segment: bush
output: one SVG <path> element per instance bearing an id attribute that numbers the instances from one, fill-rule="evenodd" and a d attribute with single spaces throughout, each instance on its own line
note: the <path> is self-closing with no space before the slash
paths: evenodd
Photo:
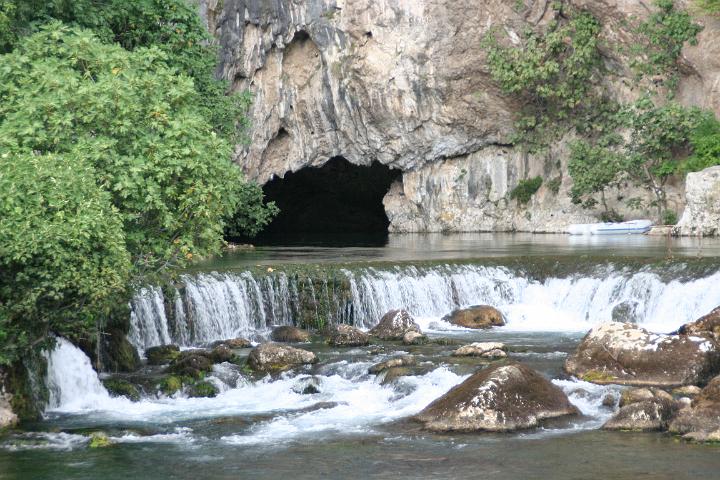
<path id="1" fill-rule="evenodd" d="M 699 171 L 712 166 L 720 165 L 720 123 L 711 112 L 708 112 L 690 135 L 690 143 L 693 153 L 681 167 L 681 171 L 688 172 Z"/>
<path id="2" fill-rule="evenodd" d="M 663 224 L 668 225 L 673 225 L 677 224 L 678 220 L 677 213 L 671 210 L 665 210 L 662 216 L 662 220 Z"/>
<path id="3" fill-rule="evenodd" d="M 720 0 L 695 0 L 695 3 L 700 10 L 705 13 L 710 14 L 720 14 Z"/>
<path id="4" fill-rule="evenodd" d="M 511 199 L 516 199 L 521 204 L 525 204 L 529 202 L 531 198 L 539 189 L 543 181 L 541 177 L 537 176 L 529 179 L 520 180 L 517 186 L 511 191 L 510 196 Z"/>

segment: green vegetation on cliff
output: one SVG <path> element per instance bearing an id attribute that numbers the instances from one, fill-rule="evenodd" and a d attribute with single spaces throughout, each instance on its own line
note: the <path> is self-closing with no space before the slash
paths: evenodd
<path id="1" fill-rule="evenodd" d="M 156 275 L 166 276 L 196 259 L 220 251 L 225 230 L 252 236 L 270 220 L 276 208 L 263 204 L 262 189 L 245 181 L 239 167 L 231 161 L 232 146 L 243 134 L 248 95 L 226 95 L 226 84 L 213 78 L 217 55 L 194 8 L 182 0 L 78 0 L 24 1 L 0 0 L 0 66 L 0 365 L 17 362 L 27 350 L 46 347 L 55 333 L 92 345 L 97 329 L 124 315 L 131 287 Z"/>

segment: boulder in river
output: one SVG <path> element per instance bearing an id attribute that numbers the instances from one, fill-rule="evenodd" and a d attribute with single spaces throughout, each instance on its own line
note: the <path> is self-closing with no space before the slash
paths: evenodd
<path id="1" fill-rule="evenodd" d="M 221 345 L 224 345 L 231 349 L 235 349 L 248 348 L 252 347 L 252 343 L 248 340 L 242 337 L 235 338 L 217 341 L 210 344 L 211 349 Z"/>
<path id="2" fill-rule="evenodd" d="M 704 437 L 713 432 L 720 431 L 720 375 L 711 380 L 693 400 L 690 407 L 679 410 L 677 414 L 671 421 L 669 426 L 669 430 L 674 433 L 685 434 L 693 434 L 689 437 L 700 440 L 706 440 Z"/>
<path id="3" fill-rule="evenodd" d="M 630 388 L 622 391 L 619 403 L 619 407 L 623 407 L 631 404 L 655 399 L 662 400 L 672 401 L 673 399 L 672 395 L 663 390 L 656 388 Z"/>
<path id="4" fill-rule="evenodd" d="M 487 305 L 477 305 L 469 307 L 455 310 L 443 318 L 443 320 L 457 326 L 474 329 L 485 329 L 497 326 L 505 325 L 505 321 L 501 312 L 494 307 Z"/>
<path id="5" fill-rule="evenodd" d="M 103 385 L 111 396 L 115 397 L 119 396 L 123 396 L 134 402 L 139 401 L 141 397 L 140 392 L 136 386 L 128 381 L 120 378 L 109 378 L 102 381 Z"/>
<path id="6" fill-rule="evenodd" d="M 298 378 L 292 387 L 292 391 L 298 394 L 314 394 L 321 393 L 321 381 L 320 377 L 314 376 L 307 376 Z"/>
<path id="7" fill-rule="evenodd" d="M 577 414 L 578 410 L 572 405 L 563 391 L 540 374 L 526 366 L 518 363 L 499 365 L 480 370 L 423 409 L 415 418 L 429 430 L 442 432 L 457 431 L 509 431 L 537 427 L 543 420 Z"/>
<path id="8" fill-rule="evenodd" d="M 706 338 L 683 335 L 655 334 L 629 323 L 607 322 L 591 330 L 583 339 L 574 354 L 568 357 L 565 363 L 565 371 L 587 381 L 602 384 L 616 384 L 640 386 L 656 386 L 669 387 L 701 383 L 712 377 L 718 370 L 720 357 L 716 344 Z"/>
<path id="9" fill-rule="evenodd" d="M 309 332 L 306 331 L 293 326 L 281 326 L 274 328 L 271 334 L 271 338 L 274 342 L 293 343 L 301 343 L 309 341 L 310 336 Z"/>
<path id="10" fill-rule="evenodd" d="M 382 362 L 376 364 L 370 367 L 368 371 L 371 374 L 378 374 L 384 371 L 392 368 L 401 367 L 411 366 L 416 364 L 415 358 L 410 355 L 404 355 L 404 356 L 393 358 L 389 360 Z"/>
<path id="11" fill-rule="evenodd" d="M 499 342 L 477 342 L 470 344 L 461 346 L 452 353 L 452 356 L 471 356 L 487 358 L 503 358 L 507 357 L 506 348 L 504 344 Z"/>
<path id="12" fill-rule="evenodd" d="M 184 354 L 179 357 L 170 364 L 167 369 L 167 372 L 184 377 L 191 377 L 197 379 L 202 378 L 205 373 L 212 371 L 213 362 L 205 355 L 200 353 L 184 352 Z"/>
<path id="13" fill-rule="evenodd" d="M 422 345 L 426 344 L 430 341 L 427 336 L 419 332 L 413 331 L 407 331 L 404 336 L 402 340 L 404 345 Z"/>
<path id="14" fill-rule="evenodd" d="M 612 320 L 616 322 L 627 323 L 632 323 L 636 324 L 638 319 L 638 310 L 640 306 L 640 303 L 634 300 L 627 300 L 629 301 L 624 301 L 614 306 L 611 313 Z"/>
<path id="15" fill-rule="evenodd" d="M 277 372 L 289 369 L 298 366 L 306 364 L 312 364 L 318 361 L 317 357 L 313 352 L 293 347 L 270 342 L 262 344 L 251 351 L 248 357 L 248 364 L 253 370 L 261 372 Z"/>
<path id="16" fill-rule="evenodd" d="M 210 382 L 206 381 L 200 381 L 191 385 L 188 389 L 187 393 L 189 397 L 194 398 L 212 398 L 216 396 L 219 392 L 218 388 Z"/>
<path id="17" fill-rule="evenodd" d="M 345 324 L 338 324 L 332 326 L 327 329 L 328 343 L 334 346 L 351 347 L 368 345 L 369 341 L 369 336 L 364 332 L 353 326 Z"/>
<path id="18" fill-rule="evenodd" d="M 659 431 L 666 429 L 668 421 L 675 410 L 673 399 L 661 398 L 656 397 L 651 399 L 632 403 L 621 407 L 615 415 L 603 425 L 603 429 L 610 430 Z"/>
<path id="19" fill-rule="evenodd" d="M 110 328 L 102 337 L 102 342 L 101 357 L 104 370 L 110 372 L 132 372 L 138 369 L 142 364 L 137 350 L 129 341 L 125 333 L 117 328 Z"/>
<path id="20" fill-rule="evenodd" d="M 235 357 L 235 355 L 231 349 L 225 344 L 222 344 L 215 347 L 209 352 L 209 356 L 210 360 L 214 363 L 220 363 L 232 361 Z"/>
<path id="21" fill-rule="evenodd" d="M 410 331 L 421 332 L 420 326 L 416 323 L 411 315 L 406 310 L 391 310 L 384 315 L 378 324 L 369 331 L 370 335 L 375 336 L 382 340 L 402 340 L 405 334 Z"/>
<path id="22" fill-rule="evenodd" d="M 720 307 L 717 307 L 707 314 L 692 322 L 684 325 L 679 329 L 677 333 L 683 335 L 703 336 L 711 339 L 717 342 L 720 341 Z"/>
<path id="23" fill-rule="evenodd" d="M 160 365 L 169 364 L 180 356 L 180 348 L 176 345 L 170 344 L 168 345 L 164 345 L 151 347 L 145 350 L 145 356 L 149 365 Z"/>

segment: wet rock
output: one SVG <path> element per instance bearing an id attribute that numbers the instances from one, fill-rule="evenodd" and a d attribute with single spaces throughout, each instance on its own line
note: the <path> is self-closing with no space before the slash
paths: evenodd
<path id="1" fill-rule="evenodd" d="M 631 404 L 654 399 L 655 397 L 652 391 L 648 388 L 631 388 L 622 391 L 619 403 L 619 407 L 623 407 Z"/>
<path id="2" fill-rule="evenodd" d="M 223 344 L 219 345 L 212 349 L 209 355 L 210 360 L 214 363 L 218 363 L 229 362 L 235 359 L 235 355 L 231 349 L 227 345 Z"/>
<path id="3" fill-rule="evenodd" d="M 347 347 L 364 346 L 369 344 L 369 337 L 366 333 L 355 327 L 345 324 L 338 324 L 330 327 L 327 331 L 329 345 Z"/>
<path id="4" fill-rule="evenodd" d="M 248 365 L 254 370 L 260 372 L 277 372 L 289 369 L 298 366 L 306 364 L 312 364 L 318 361 L 317 356 L 312 352 L 305 350 L 275 343 L 264 343 L 252 350 L 248 357 Z"/>
<path id="5" fill-rule="evenodd" d="M 282 326 L 272 329 L 271 338 L 274 342 L 291 343 L 299 343 L 308 342 L 310 338 L 309 332 L 292 326 Z"/>
<path id="6" fill-rule="evenodd" d="M 198 379 L 203 377 L 205 373 L 212 371 L 213 362 L 206 355 L 194 353 L 184 354 L 186 354 L 179 357 L 170 364 L 166 370 L 168 372 L 176 375 Z"/>
<path id="7" fill-rule="evenodd" d="M 672 394 L 676 396 L 683 397 L 694 397 L 700 394 L 702 390 L 700 387 L 693 385 L 686 385 L 688 386 L 679 387 L 672 390 Z"/>
<path id="8" fill-rule="evenodd" d="M 237 337 L 237 338 L 222 340 L 214 342 L 210 345 L 211 349 L 221 345 L 224 345 L 231 349 L 235 349 L 248 348 L 252 347 L 252 343 L 248 340 L 241 337 Z"/>
<path id="9" fill-rule="evenodd" d="M 139 401 L 141 397 L 140 392 L 135 385 L 126 380 L 118 378 L 110 378 L 102 381 L 109 394 L 114 397 L 123 396 L 134 402 Z"/>
<path id="10" fill-rule="evenodd" d="M 443 320 L 457 326 L 474 329 L 485 329 L 497 326 L 501 326 L 505 324 L 504 318 L 501 312 L 492 306 L 486 305 L 479 305 L 455 310 L 443 318 Z"/>
<path id="11" fill-rule="evenodd" d="M 718 351 L 715 343 L 704 338 L 684 335 L 673 335 L 655 334 L 629 323 L 607 322 L 593 329 L 585 336 L 574 354 L 568 357 L 565 363 L 566 372 L 587 381 L 602 384 L 616 384 L 640 386 L 659 386 L 668 387 L 702 383 L 712 376 L 720 368 Z"/>
<path id="12" fill-rule="evenodd" d="M 692 406 L 692 402 L 691 398 L 687 397 L 681 397 L 676 400 L 676 405 L 678 409 L 678 410 L 686 408 L 690 408 Z"/>
<path id="13" fill-rule="evenodd" d="M 145 352 L 145 356 L 149 365 L 161 365 L 168 364 L 180 356 L 180 348 L 176 345 L 163 345 L 148 348 Z"/>
<path id="14" fill-rule="evenodd" d="M 453 346 L 462 345 L 462 342 L 456 339 L 448 338 L 437 338 L 432 340 L 432 343 L 437 345 L 446 346 Z"/>
<path id="15" fill-rule="evenodd" d="M 161 380 L 158 385 L 158 390 L 164 394 L 170 396 L 174 394 L 183 388 L 183 382 L 180 376 L 174 375 L 169 375 Z"/>
<path id="16" fill-rule="evenodd" d="M 412 316 L 405 310 L 391 310 L 384 315 L 376 326 L 369 331 L 370 335 L 377 337 L 382 340 L 402 340 L 405 334 L 410 331 L 421 332 L 419 325 L 414 320 Z"/>
<path id="17" fill-rule="evenodd" d="M 571 404 L 563 391 L 537 372 L 519 363 L 505 365 L 496 365 L 479 371 L 430 404 L 414 418 L 430 430 L 444 432 L 453 431 L 509 431 L 536 427 L 545 419 L 577 414 L 578 410 Z"/>
<path id="18" fill-rule="evenodd" d="M 609 420 L 604 424 L 602 428 L 608 430 L 627 430 L 654 431 L 665 430 L 667 426 L 668 421 L 675 410 L 674 402 L 665 398 L 652 398 L 654 399 L 640 401 L 621 407 L 619 411 Z"/>
<path id="19" fill-rule="evenodd" d="M 670 422 L 669 429 L 672 433 L 677 433 L 682 434 L 693 433 L 697 436 L 710 433 L 720 429 L 720 376 L 712 379 L 692 401 L 690 408 L 686 408 L 679 410 L 677 414 Z"/>
<path id="20" fill-rule="evenodd" d="M 396 367 L 401 367 L 414 365 L 416 364 L 415 357 L 408 355 L 404 355 L 406 356 L 397 357 L 374 365 L 369 368 L 368 372 L 371 374 L 378 374 L 388 369 Z"/>
<path id="21" fill-rule="evenodd" d="M 702 336 L 709 338 L 715 341 L 720 341 L 720 307 L 717 307 L 707 314 L 693 322 L 684 325 L 676 332 L 681 335 Z"/>
<path id="22" fill-rule="evenodd" d="M 204 397 L 211 398 L 215 397 L 219 392 L 216 386 L 209 382 L 205 381 L 195 383 L 189 387 L 187 393 L 189 397 L 194 398 L 200 398 Z"/>
<path id="23" fill-rule="evenodd" d="M 464 345 L 455 350 L 452 354 L 454 356 L 473 356 L 487 358 L 503 358 L 507 357 L 506 348 L 504 344 L 499 342 L 478 342 L 467 345 Z"/>
<path id="24" fill-rule="evenodd" d="M 415 331 L 410 331 L 404 334 L 402 341 L 406 345 L 422 345 L 426 344 L 430 341 L 427 336 Z"/>
<path id="25" fill-rule="evenodd" d="M 613 308 L 611 315 L 612 320 L 616 322 L 636 324 L 638 319 L 638 312 L 639 302 L 631 300 L 620 303 Z"/>
<path id="26" fill-rule="evenodd" d="M 296 381 L 292 387 L 292 391 L 298 394 L 316 394 L 321 393 L 321 381 L 319 377 L 315 376 L 309 376 L 300 378 Z"/>
<path id="27" fill-rule="evenodd" d="M 614 408 L 618 401 L 617 397 L 613 394 L 611 393 L 607 393 L 609 394 L 604 395 L 602 399 L 602 405 L 609 408 Z"/>
<path id="28" fill-rule="evenodd" d="M 378 378 L 381 384 L 385 385 L 389 384 L 402 377 L 412 375 L 413 371 L 409 368 L 402 366 L 392 367 L 381 372 Z"/>

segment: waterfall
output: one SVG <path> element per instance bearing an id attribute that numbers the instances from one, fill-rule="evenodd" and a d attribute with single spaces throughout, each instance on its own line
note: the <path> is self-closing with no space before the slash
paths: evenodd
<path id="1" fill-rule="evenodd" d="M 671 276 L 647 268 L 634 272 L 604 267 L 593 274 L 579 274 L 538 280 L 507 267 L 467 265 L 414 266 L 341 270 L 331 278 L 312 278 L 278 272 L 256 275 L 249 273 L 205 273 L 184 276 L 173 301 L 166 301 L 160 288 L 141 289 L 131 303 L 132 311 L 130 341 L 141 351 L 152 345 L 175 343 L 186 346 L 240 336 L 261 339 L 272 325 L 314 323 L 319 320 L 352 323 L 362 328 L 371 328 L 386 311 L 396 308 L 404 308 L 417 318 L 436 320 L 458 307 L 480 304 L 496 305 L 509 321 L 505 329 L 528 331 L 585 331 L 600 322 L 612 319 L 615 307 L 624 306 L 641 326 L 657 331 L 670 331 L 701 316 L 720 304 L 720 271 L 698 278 L 666 279 Z"/>
<path id="2" fill-rule="evenodd" d="M 48 410 L 69 411 L 95 409 L 110 401 L 110 397 L 107 391 L 101 383 L 87 356 L 82 351 L 67 340 L 62 338 L 58 338 L 54 349 L 46 355 L 48 363 L 47 385 L 49 393 Z"/>

